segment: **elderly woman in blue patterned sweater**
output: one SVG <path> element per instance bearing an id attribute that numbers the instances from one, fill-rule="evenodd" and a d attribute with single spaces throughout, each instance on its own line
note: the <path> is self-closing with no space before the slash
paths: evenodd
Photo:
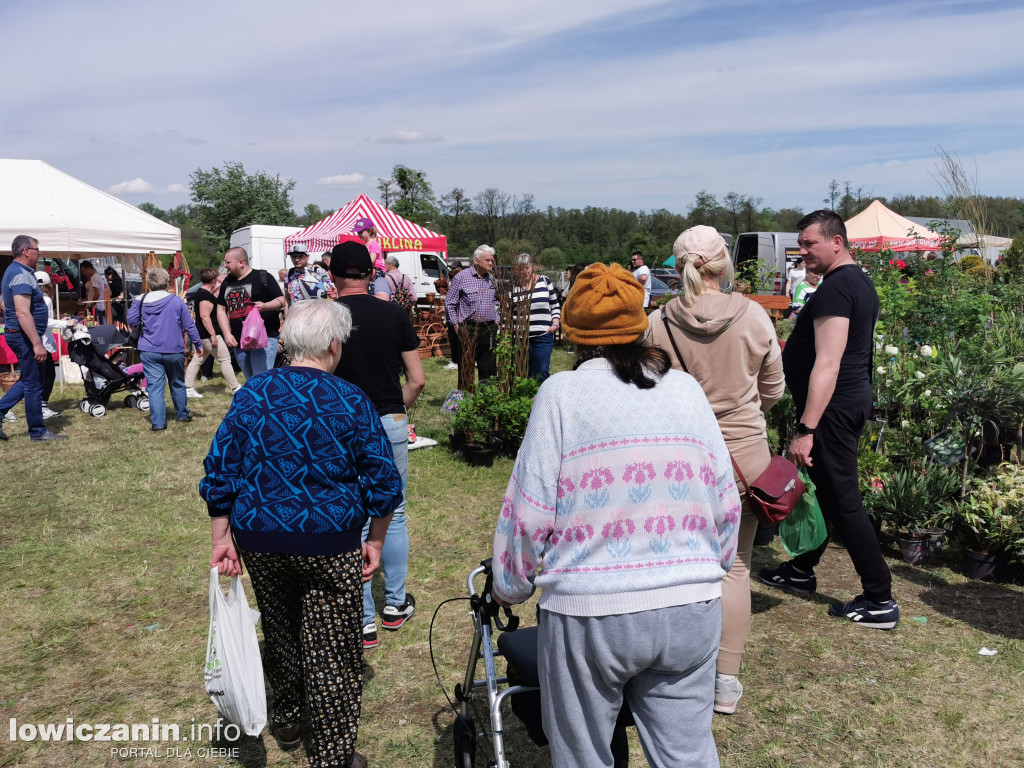
<path id="1" fill-rule="evenodd" d="M 265 672 L 275 692 L 270 731 L 283 750 L 294 750 L 301 744 L 300 715 L 307 704 L 312 715 L 306 751 L 310 766 L 366 766 L 365 758 L 354 752 L 362 694 L 362 583 L 376 571 L 391 515 L 401 499 L 401 478 L 387 437 L 373 404 L 360 389 L 332 375 L 352 327 L 349 309 L 332 301 L 312 301 L 293 305 L 279 338 L 291 355 L 292 365 L 253 376 L 236 395 L 211 444 L 200 489 L 212 519 L 212 565 L 225 575 L 241 574 L 240 556 L 248 568 L 263 622 Z M 371 520 L 368 539 L 361 544 L 361 529 L 368 516 Z"/>
<path id="2" fill-rule="evenodd" d="M 540 586 L 539 666 L 543 722 L 555 768 L 612 765 L 611 742 L 616 718 L 625 697 L 633 713 L 643 747 L 651 765 L 706 768 L 719 765 L 711 728 L 716 659 L 721 625 L 721 583 L 734 560 L 741 507 L 729 457 L 713 412 L 699 384 L 688 374 L 671 369 L 666 353 L 640 343 L 648 328 L 641 285 L 621 267 L 593 264 L 580 274 L 562 312 L 565 334 L 580 351 L 575 370 L 552 375 L 539 390 L 505 496 L 494 539 L 494 598 L 503 603 L 523 602 Z"/>

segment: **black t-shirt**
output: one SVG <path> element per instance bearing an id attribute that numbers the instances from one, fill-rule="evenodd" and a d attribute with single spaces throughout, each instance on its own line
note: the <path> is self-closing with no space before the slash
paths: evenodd
<path id="1" fill-rule="evenodd" d="M 798 315 L 794 329 L 786 343 L 782 357 L 786 382 L 794 398 L 799 415 L 806 405 L 810 375 L 816 359 L 814 325 L 815 318 L 834 316 L 849 318 L 850 322 L 847 344 L 841 359 L 836 386 L 828 408 L 862 407 L 872 402 L 871 367 L 874 328 L 880 305 L 872 281 L 857 264 L 850 264 L 837 268 L 824 278 Z"/>
<path id="2" fill-rule="evenodd" d="M 349 308 L 352 314 L 353 326 L 349 340 L 343 345 L 341 359 L 335 371 L 335 375 L 361 388 L 372 401 L 380 416 L 404 412 L 400 375 L 403 369 L 401 353 L 418 349 L 419 341 L 407 311 L 395 304 L 367 295 L 349 295 L 340 297 L 336 300 Z"/>
<path id="3" fill-rule="evenodd" d="M 216 307 L 218 300 L 212 293 L 204 288 L 200 288 L 194 295 L 193 304 L 195 308 L 195 320 L 200 338 L 204 340 L 210 338 L 210 334 L 202 320 L 201 313 L 201 303 L 206 302 L 212 305 L 210 318 L 215 331 L 217 330 Z"/>
<path id="4" fill-rule="evenodd" d="M 237 339 L 241 336 L 243 320 L 255 302 L 269 302 L 283 295 L 276 280 L 264 270 L 253 269 L 243 278 L 237 279 L 229 275 L 222 284 L 217 302 L 225 307 L 230 323 L 231 334 Z M 278 310 L 261 312 L 268 337 L 275 338 L 279 335 L 280 315 Z"/>

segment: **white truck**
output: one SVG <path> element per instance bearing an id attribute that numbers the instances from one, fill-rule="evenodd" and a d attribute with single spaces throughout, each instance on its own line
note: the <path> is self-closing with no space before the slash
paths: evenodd
<path id="1" fill-rule="evenodd" d="M 250 263 L 253 268 L 264 269 L 276 278 L 280 269 L 292 266 L 285 253 L 284 242 L 286 237 L 301 231 L 303 227 L 295 226 L 251 225 L 232 232 L 230 240 L 230 247 L 243 247 L 249 255 Z M 319 259 L 319 254 L 311 254 L 312 262 Z"/>
<path id="2" fill-rule="evenodd" d="M 444 252 L 398 251 L 390 251 L 387 255 L 396 257 L 399 261 L 399 271 L 411 277 L 417 297 L 423 297 L 429 293 L 438 293 L 434 283 L 439 277 L 448 275 L 449 269 Z"/>
<path id="3" fill-rule="evenodd" d="M 770 281 L 770 290 L 762 290 L 758 293 L 782 295 L 785 291 L 787 273 L 799 257 L 800 248 L 797 243 L 798 233 L 774 232 L 749 232 L 737 235 L 732 252 L 733 263 L 737 273 L 749 267 L 752 261 L 761 261 L 760 273 Z"/>

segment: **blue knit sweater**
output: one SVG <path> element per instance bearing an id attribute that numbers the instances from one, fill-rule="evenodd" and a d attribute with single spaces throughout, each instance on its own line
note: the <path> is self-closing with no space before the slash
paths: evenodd
<path id="1" fill-rule="evenodd" d="M 285 367 L 254 376 L 234 397 L 232 405 L 216 433 L 204 465 L 206 475 L 200 482 L 200 496 L 207 502 L 210 516 L 229 516 L 237 545 L 244 551 L 331 555 L 359 549 L 365 519 L 389 515 L 402 499 L 401 480 L 388 439 L 373 404 L 361 389 L 328 373 L 305 367 Z"/>

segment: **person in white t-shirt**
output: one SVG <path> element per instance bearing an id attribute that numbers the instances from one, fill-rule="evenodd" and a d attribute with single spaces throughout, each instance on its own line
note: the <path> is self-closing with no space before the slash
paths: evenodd
<path id="1" fill-rule="evenodd" d="M 799 258 L 797 260 L 789 271 L 787 276 L 786 295 L 793 298 L 798 284 L 805 279 L 806 271 L 803 260 Z"/>
<path id="2" fill-rule="evenodd" d="M 643 308 L 648 308 L 650 304 L 651 290 L 650 270 L 644 263 L 644 258 L 642 253 L 637 252 L 631 255 L 630 266 L 633 275 L 644 288 L 644 295 Z"/>

